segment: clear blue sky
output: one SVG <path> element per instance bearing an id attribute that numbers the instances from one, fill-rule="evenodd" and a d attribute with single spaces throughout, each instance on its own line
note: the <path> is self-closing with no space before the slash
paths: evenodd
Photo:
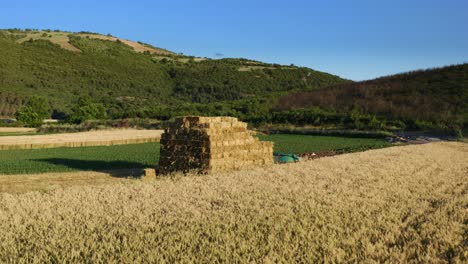
<path id="1" fill-rule="evenodd" d="M 301 0 L 239 0 L 225 1 L 221 0 L 165 1 L 135 0 L 131 1 L 85 0 L 49 0 L 39 1 L 16 0 L 1 2 L 0 28 L 46 28 L 73 31 L 92 31 L 106 34 L 110 33 L 123 38 L 147 42 L 160 47 L 190 55 L 216 58 L 216 52 L 228 57 L 242 57 L 284 64 L 294 64 L 332 73 L 354 80 L 361 80 L 411 70 L 460 63 L 468 61 L 468 0 L 329 0 L 325 1 Z"/>

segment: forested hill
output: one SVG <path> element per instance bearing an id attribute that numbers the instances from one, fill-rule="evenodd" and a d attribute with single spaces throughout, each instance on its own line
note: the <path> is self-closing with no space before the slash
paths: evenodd
<path id="1" fill-rule="evenodd" d="M 382 120 L 397 120 L 411 124 L 417 123 L 440 127 L 447 126 L 462 126 L 467 127 L 468 121 L 468 63 L 446 67 L 409 72 L 362 82 L 350 82 L 331 86 L 311 91 L 297 93 L 284 96 L 279 101 L 276 108 L 280 111 L 291 111 L 295 109 L 310 109 L 316 107 L 335 113 L 354 113 L 364 115 L 373 115 Z"/>
<path id="2" fill-rule="evenodd" d="M 265 63 L 244 59 L 222 59 L 218 60 L 186 56 L 140 42 L 129 41 L 109 35 L 103 35 L 87 32 L 74 33 L 55 31 L 19 30 L 0 30 L 0 116 L 11 117 L 32 95 L 46 98 L 52 109 L 51 116 L 60 118 L 70 113 L 71 106 L 82 96 L 90 96 L 93 100 L 106 106 L 110 118 L 130 117 L 143 117 L 166 118 L 173 115 L 189 113 L 194 114 L 199 113 L 237 116 L 242 117 L 268 110 L 275 98 L 293 92 L 308 91 L 346 81 L 336 76 L 304 68 Z"/>

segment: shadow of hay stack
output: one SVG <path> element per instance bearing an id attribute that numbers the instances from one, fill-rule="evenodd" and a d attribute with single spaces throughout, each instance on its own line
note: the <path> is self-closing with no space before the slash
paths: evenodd
<path id="1" fill-rule="evenodd" d="M 52 158 L 46 159 L 37 159 L 34 161 L 44 162 L 56 165 L 70 168 L 83 171 L 91 171 L 108 172 L 112 177 L 125 178 L 141 178 L 144 174 L 144 169 L 145 165 L 140 163 L 135 162 L 119 161 L 108 161 L 82 160 L 74 159 Z"/>
<path id="2" fill-rule="evenodd" d="M 252 136 L 252 131 L 247 131 L 247 124 L 232 117 L 181 117 L 169 124 L 161 138 L 161 148 L 159 164 L 159 174 L 163 175 L 178 172 L 188 173 L 186 172 L 208 173 L 235 170 L 256 166 L 267 166 L 273 164 L 273 142 L 261 142 L 259 139 Z"/>

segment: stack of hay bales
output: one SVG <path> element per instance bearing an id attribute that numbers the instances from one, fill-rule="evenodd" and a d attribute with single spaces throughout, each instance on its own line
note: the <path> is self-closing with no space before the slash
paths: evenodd
<path id="1" fill-rule="evenodd" d="M 199 173 L 209 173 L 240 169 L 255 166 L 263 166 L 273 164 L 273 142 L 262 142 L 252 136 L 252 132 L 247 130 L 247 124 L 239 121 L 235 118 L 229 117 L 180 117 L 168 126 L 161 138 L 161 149 L 159 165 L 160 174 L 167 174 L 180 171 L 185 173 L 192 171 Z"/>

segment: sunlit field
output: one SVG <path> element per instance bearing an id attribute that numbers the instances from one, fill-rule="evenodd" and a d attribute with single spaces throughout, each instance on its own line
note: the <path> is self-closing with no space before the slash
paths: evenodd
<path id="1" fill-rule="evenodd" d="M 321 262 L 466 263 L 468 256 L 466 245 L 467 238 L 468 179 L 468 145 L 463 143 L 433 143 L 367 151 L 284 165 L 276 165 L 270 168 L 211 175 L 161 178 L 148 182 L 136 180 L 97 186 L 78 186 L 47 192 L 32 192 L 20 195 L 0 194 L 0 262 L 7 263 L 13 260 L 21 262 L 137 262 L 170 263 L 256 262 L 313 263 Z"/>
<path id="2" fill-rule="evenodd" d="M 88 170 L 98 171 L 137 168 L 153 167 L 158 163 L 159 157 L 159 143 L 147 143 L 143 144 L 136 144 L 108 146 L 69 148 L 57 148 L 18 150 L 0 150 L 0 174 L 23 174 L 57 172 L 64 172 Z M 343 150 L 350 151 L 363 150 L 373 148 L 379 148 L 389 146 L 383 139 L 355 138 L 347 138 L 327 136 L 289 135 L 271 135 L 267 136 L 260 136 L 261 140 L 273 141 L 275 151 L 282 152 L 299 154 L 305 152 L 328 150 Z"/>

